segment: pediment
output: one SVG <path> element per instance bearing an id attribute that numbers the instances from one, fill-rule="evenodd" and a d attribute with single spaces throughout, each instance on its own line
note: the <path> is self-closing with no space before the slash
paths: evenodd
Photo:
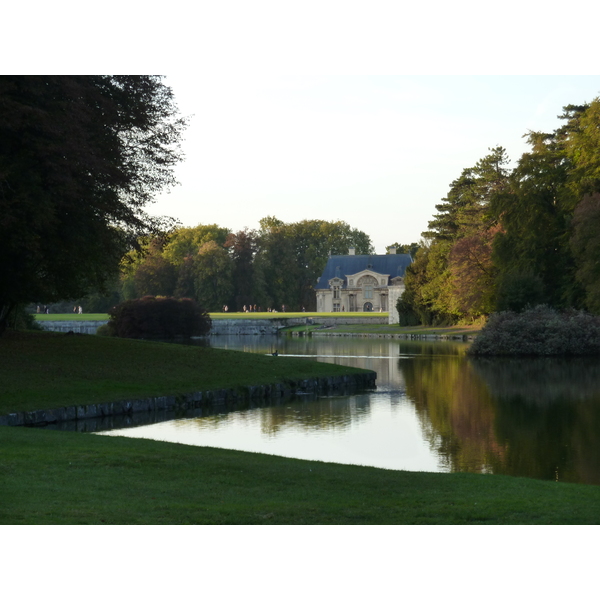
<path id="1" fill-rule="evenodd" d="M 334 277 L 334 278 L 328 280 L 328 284 L 331 286 L 339 286 L 343 285 L 344 281 L 342 278 L 338 277 Z"/>
<path id="2" fill-rule="evenodd" d="M 390 275 L 379 273 L 371 269 L 365 269 L 354 274 L 346 275 L 349 287 L 360 287 L 364 285 L 371 285 L 378 287 L 386 286 Z"/>

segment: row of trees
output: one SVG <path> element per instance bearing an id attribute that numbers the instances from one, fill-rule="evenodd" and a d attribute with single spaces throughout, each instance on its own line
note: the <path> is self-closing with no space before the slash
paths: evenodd
<path id="1" fill-rule="evenodd" d="M 520 158 L 515 168 L 508 169 L 509 159 L 503 147 L 495 147 L 473 167 L 465 169 L 451 185 L 449 193 L 436 207 L 437 211 L 423 236 L 422 245 L 406 275 L 406 290 L 398 304 L 401 323 L 448 324 L 474 319 L 501 310 L 521 310 L 527 306 L 543 303 L 562 309 L 575 308 L 600 313 L 600 98 L 589 104 L 565 107 L 560 118 L 564 123 L 552 133 L 530 132 L 526 135 L 530 150 Z"/>
<path id="2" fill-rule="evenodd" d="M 209 311 L 220 311 L 226 305 L 232 311 L 240 311 L 245 306 L 259 306 L 264 310 L 271 309 L 280 310 L 283 305 L 288 310 L 315 310 L 315 297 L 313 286 L 325 267 L 329 254 L 347 254 L 349 247 L 355 246 L 357 254 L 368 254 L 374 251 L 369 236 L 341 221 L 306 220 L 294 223 L 285 223 L 275 217 L 261 219 L 259 231 L 246 229 L 236 232 L 217 225 L 201 225 L 176 229 L 168 235 L 154 236 L 145 241 L 145 252 L 141 255 L 131 252 L 124 258 L 122 275 L 117 285 L 117 292 L 125 299 L 154 295 L 192 298 Z"/>

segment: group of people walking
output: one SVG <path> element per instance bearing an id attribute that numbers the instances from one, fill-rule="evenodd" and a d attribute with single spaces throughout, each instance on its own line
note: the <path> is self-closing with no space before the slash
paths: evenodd
<path id="1" fill-rule="evenodd" d="M 243 312 L 246 313 L 258 312 L 258 313 L 262 312 L 261 307 L 255 304 L 253 305 L 244 305 L 242 309 Z M 228 305 L 223 305 L 222 310 L 225 313 L 230 311 Z M 267 308 L 266 312 L 279 312 L 276 310 L 271 308 Z M 286 306 L 282 304 L 281 308 L 281 312 L 286 312 Z M 302 308 L 303 312 L 304 312 L 304 307 Z"/>

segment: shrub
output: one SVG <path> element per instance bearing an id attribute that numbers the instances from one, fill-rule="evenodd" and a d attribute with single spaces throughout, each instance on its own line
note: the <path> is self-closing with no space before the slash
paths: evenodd
<path id="1" fill-rule="evenodd" d="M 96 335 L 105 336 L 106 336 L 110 337 L 115 335 L 114 331 L 108 324 L 104 324 L 99 327 L 96 331 Z"/>
<path id="2" fill-rule="evenodd" d="M 547 306 L 542 305 L 518 313 L 507 311 L 493 314 L 469 349 L 469 355 L 513 355 L 524 356 L 593 355 L 600 354 L 600 318 L 581 311 L 570 310 L 562 313 Z"/>
<path id="3" fill-rule="evenodd" d="M 169 339 L 179 336 L 197 336 L 206 335 L 210 330 L 212 323 L 208 313 L 193 300 L 185 298 L 181 299 L 162 297 L 146 296 L 142 298 L 125 301 L 109 311 L 110 319 L 107 325 L 110 331 L 110 335 L 129 338 L 158 338 Z"/>
<path id="4" fill-rule="evenodd" d="M 37 323 L 33 314 L 27 312 L 26 307 L 22 305 L 17 305 L 9 311 L 6 321 L 7 328 L 15 330 L 43 330 L 39 323 Z"/>

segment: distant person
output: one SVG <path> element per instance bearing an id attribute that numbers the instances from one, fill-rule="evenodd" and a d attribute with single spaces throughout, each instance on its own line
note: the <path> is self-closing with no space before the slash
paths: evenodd
<path id="1" fill-rule="evenodd" d="M 78 314 L 83 314 L 82 306 L 79 306 L 78 309 Z"/>

